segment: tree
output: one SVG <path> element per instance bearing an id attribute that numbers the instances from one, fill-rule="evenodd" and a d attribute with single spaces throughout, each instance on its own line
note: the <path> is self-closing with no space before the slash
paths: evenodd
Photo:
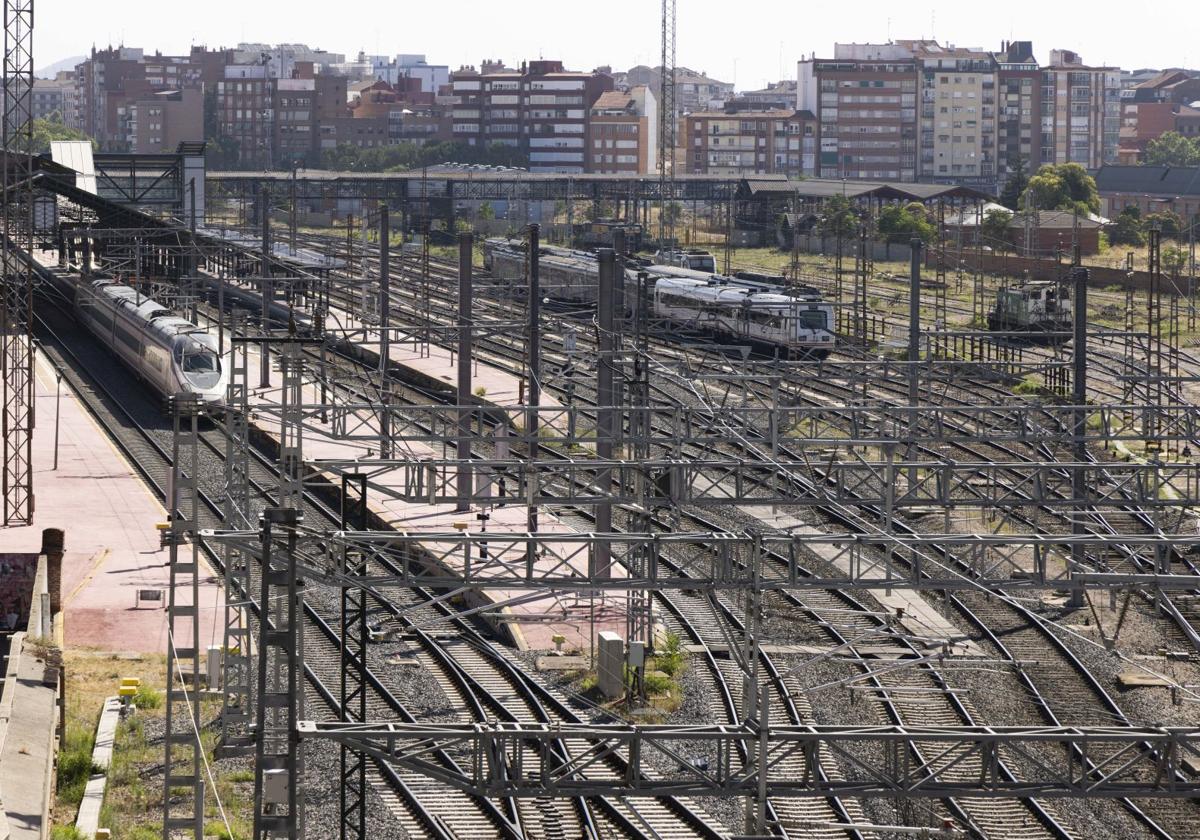
<path id="1" fill-rule="evenodd" d="M 18 137 L 13 146 L 18 150 L 36 155 L 49 154 L 52 141 L 91 141 L 94 149 L 98 146 L 87 134 L 72 128 L 67 127 L 62 121 L 61 115 L 56 112 L 47 119 L 33 119 L 32 130 L 32 142 L 27 141 L 23 135 Z"/>
<path id="2" fill-rule="evenodd" d="M 818 224 L 821 234 L 827 236 L 839 236 L 846 237 L 851 235 L 857 230 L 858 216 L 853 204 L 845 197 L 836 195 L 828 199 L 824 204 Z"/>
<path id="3" fill-rule="evenodd" d="M 495 211 L 492 205 L 489 201 L 483 201 L 478 208 L 478 217 L 480 220 L 489 221 L 495 219 Z"/>
<path id="4" fill-rule="evenodd" d="M 1011 169 L 1007 180 L 1000 195 L 1000 203 L 1012 211 L 1019 210 L 1021 199 L 1029 184 L 1029 178 L 1024 157 L 1017 157 Z"/>
<path id="5" fill-rule="evenodd" d="M 1138 247 L 1145 244 L 1146 239 L 1140 213 L 1137 207 L 1130 206 L 1125 208 L 1114 221 L 1107 233 L 1111 244 Z"/>
<path id="6" fill-rule="evenodd" d="M 1077 213 L 1084 216 L 1098 212 L 1100 207 L 1100 200 L 1095 181 L 1081 164 L 1075 163 L 1043 165 L 1030 180 L 1023 197 L 1025 209 L 1053 210 Z"/>
<path id="7" fill-rule="evenodd" d="M 1185 222 L 1178 214 L 1168 208 L 1155 213 L 1148 214 L 1145 218 L 1145 230 L 1157 226 L 1164 238 L 1177 239 L 1185 227 Z"/>
<path id="8" fill-rule="evenodd" d="M 996 249 L 1003 250 L 1011 247 L 1010 226 L 1014 218 L 1014 214 L 1006 210 L 993 208 L 986 213 L 982 221 L 981 235 L 984 243 Z"/>
<path id="9" fill-rule="evenodd" d="M 912 203 L 906 206 L 890 205 L 881 210 L 877 223 L 877 230 L 885 242 L 906 242 L 917 236 L 925 242 L 932 241 L 936 233 L 934 225 L 928 220 L 924 206 L 918 203 Z"/>
<path id="10" fill-rule="evenodd" d="M 1174 131 L 1169 131 L 1149 142 L 1141 161 L 1143 165 L 1172 166 L 1193 166 L 1200 165 L 1200 141 L 1194 140 Z"/>
<path id="11" fill-rule="evenodd" d="M 1188 263 L 1189 259 L 1189 252 L 1183 248 L 1176 246 L 1170 246 L 1162 250 L 1162 264 L 1169 271 L 1176 273 L 1183 269 Z"/>

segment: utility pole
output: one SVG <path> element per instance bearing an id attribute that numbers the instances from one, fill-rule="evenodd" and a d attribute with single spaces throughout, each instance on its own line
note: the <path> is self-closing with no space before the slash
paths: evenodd
<path id="1" fill-rule="evenodd" d="M 660 248 L 674 247 L 675 225 L 673 206 L 675 194 L 676 100 L 676 0 L 662 0 L 661 44 L 662 50 L 659 107 L 659 172 L 660 202 L 658 236 Z"/>
<path id="2" fill-rule="evenodd" d="M 598 341 L 599 356 L 597 368 L 597 435 L 596 450 L 598 461 L 611 461 L 613 456 L 616 425 L 614 402 L 614 368 L 616 347 L 614 339 L 615 255 L 613 249 L 603 248 L 598 250 L 599 272 L 598 305 L 597 311 L 599 332 Z M 598 533 L 612 533 L 612 502 L 603 500 L 597 505 L 596 526 Z M 597 544 L 597 577 L 608 578 L 611 574 L 610 546 L 606 543 Z M 610 494 L 612 486 L 612 468 L 603 468 L 597 472 L 597 486 L 601 494 Z"/>
<path id="3" fill-rule="evenodd" d="M 269 335 L 270 311 L 270 304 L 273 293 L 271 273 L 270 192 L 264 187 L 262 195 L 261 269 L 261 294 L 260 327 L 264 339 Z M 270 387 L 270 345 L 265 340 L 260 347 L 260 387 Z"/>
<path id="4" fill-rule="evenodd" d="M 1088 455 L 1086 442 L 1087 430 L 1087 305 L 1089 272 L 1087 268 L 1077 266 L 1071 270 L 1074 281 L 1073 320 L 1073 399 L 1075 406 L 1073 421 L 1073 458 L 1075 465 L 1072 470 L 1072 493 L 1077 504 L 1088 495 L 1087 477 L 1083 465 Z M 1085 535 L 1084 509 L 1081 505 L 1072 514 L 1072 534 Z M 1085 559 L 1084 547 L 1080 545 L 1072 545 L 1073 572 L 1081 570 Z M 1073 587 L 1067 605 L 1074 609 L 1082 608 L 1084 604 L 1082 591 Z"/>
<path id="5" fill-rule="evenodd" d="M 473 238 L 472 233 L 461 233 L 459 237 L 459 290 L 458 313 L 457 400 L 459 408 L 457 427 L 457 443 L 456 456 L 459 463 L 457 477 L 458 512 L 469 511 L 472 492 L 472 473 L 468 462 L 471 456 L 470 434 L 471 430 L 471 415 L 466 409 L 471 398 L 472 324 L 473 291 L 472 264 Z"/>
<path id="6" fill-rule="evenodd" d="M 529 459 L 536 460 L 538 451 L 539 419 L 538 409 L 541 401 L 541 351 L 540 318 L 541 297 L 540 286 L 540 227 L 536 224 L 530 224 L 528 229 L 529 237 L 529 257 L 528 324 L 529 376 L 526 430 L 529 437 Z M 535 534 L 538 529 L 538 513 L 536 505 L 529 505 L 527 512 L 528 531 Z"/>

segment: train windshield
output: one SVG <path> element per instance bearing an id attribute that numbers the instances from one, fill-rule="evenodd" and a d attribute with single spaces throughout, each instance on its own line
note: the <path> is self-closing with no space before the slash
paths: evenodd
<path id="1" fill-rule="evenodd" d="M 208 346 L 212 341 L 204 341 L 194 338 L 186 338 L 176 342 L 174 349 L 175 361 L 182 375 L 193 387 L 203 390 L 209 390 L 219 387 L 221 378 L 221 362 L 214 346 Z"/>
<path id="2" fill-rule="evenodd" d="M 813 330 L 828 330 L 828 319 L 826 313 L 820 310 L 802 310 L 797 313 L 799 324 L 801 328 Z"/>

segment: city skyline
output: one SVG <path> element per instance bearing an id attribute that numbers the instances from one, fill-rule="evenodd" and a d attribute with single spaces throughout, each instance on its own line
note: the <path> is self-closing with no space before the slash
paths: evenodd
<path id="1" fill-rule="evenodd" d="M 202 19 L 182 22 L 164 33 L 150 0 L 125 1 L 121 24 L 114 24 L 110 8 L 77 0 L 61 0 L 39 7 L 40 26 L 35 44 L 36 67 L 42 68 L 100 47 L 120 44 L 168 53 L 186 53 L 191 44 L 230 48 L 239 42 L 300 43 L 353 57 L 361 50 L 369 54 L 426 53 L 430 62 L 456 67 L 492 57 L 512 63 L 540 57 L 560 59 L 570 68 L 585 70 L 607 64 L 618 70 L 660 63 L 658 3 L 615 0 L 589 24 L 586 42 L 564 41 L 559 34 L 582 22 L 579 15 L 556 15 L 546 22 L 534 17 L 542 7 L 536 3 L 486 4 L 471 1 L 459 5 L 475 24 L 467 30 L 446 26 L 435 10 L 393 6 L 371 11 L 369 28 L 360 14 L 333 18 L 316 13 L 317 3 L 245 4 L 211 0 Z M 891 38 L 933 37 L 944 43 L 997 50 L 1004 39 L 1031 40 L 1042 61 L 1053 47 L 1077 50 L 1089 64 L 1136 68 L 1188 66 L 1197 62 L 1186 27 L 1163 27 L 1134 18 L 1116 27 L 1101 18 L 1082 20 L 1069 8 L 1016 0 L 983 20 L 962 5 L 926 4 L 902 19 L 882 0 L 866 0 L 858 5 L 853 22 L 833 17 L 812 22 L 801 9 L 783 11 L 767 0 L 739 4 L 736 16 L 714 0 L 685 0 L 679 4 L 677 63 L 749 90 L 777 80 L 796 78 L 796 61 L 815 52 L 818 58 L 831 56 L 834 42 L 884 42 Z M 765 22 L 773 21 L 770 44 L 760 44 Z M 503 42 L 495 41 L 495 32 L 505 32 Z"/>

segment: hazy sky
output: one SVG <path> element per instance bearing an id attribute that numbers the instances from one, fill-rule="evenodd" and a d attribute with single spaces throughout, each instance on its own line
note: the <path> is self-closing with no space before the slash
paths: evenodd
<path id="1" fill-rule="evenodd" d="M 240 41 L 299 42 L 352 56 L 361 49 L 374 54 L 425 53 L 430 62 L 456 67 L 488 57 L 504 59 L 511 65 L 529 57 L 561 58 L 571 69 L 589 69 L 604 63 L 623 70 L 636 63 L 657 64 L 660 54 L 660 3 L 656 0 L 558 0 L 399 0 L 359 2 L 232 0 L 36 0 L 35 64 L 40 68 L 98 46 L 121 43 L 170 53 L 185 52 L 192 43 L 231 47 Z M 1167 0 L 1154 5 L 1152 14 L 1139 14 L 1110 0 L 1082 3 L 1059 0 L 1008 0 L 998 3 L 901 3 L 878 0 L 820 3 L 767 0 L 678 0 L 678 62 L 749 90 L 781 77 L 794 78 L 796 59 L 811 52 L 830 57 L 834 41 L 880 41 L 933 35 L 944 43 L 998 49 L 1001 40 L 1031 40 L 1042 60 L 1053 46 L 1074 49 L 1090 64 L 1114 64 L 1127 68 L 1200 65 L 1199 14 L 1192 0 Z"/>

